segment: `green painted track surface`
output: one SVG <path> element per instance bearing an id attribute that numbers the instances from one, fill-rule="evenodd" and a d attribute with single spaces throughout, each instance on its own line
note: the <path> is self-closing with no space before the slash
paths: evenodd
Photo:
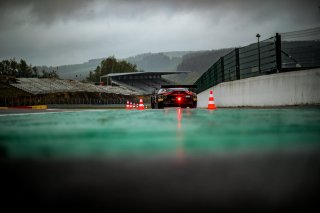
<path id="1" fill-rule="evenodd" d="M 24 157 L 97 157 L 132 156 L 168 156 L 179 157 L 214 154 L 220 152 L 240 152 L 254 150 L 264 151 L 273 150 L 282 150 L 320 147 L 320 108 L 270 109 L 219 109 L 215 111 L 210 111 L 203 109 L 178 109 L 172 108 L 161 110 L 128 111 L 124 110 L 99 110 L 13 115 L 6 115 L 0 116 L 0 151 L 10 158 Z"/>

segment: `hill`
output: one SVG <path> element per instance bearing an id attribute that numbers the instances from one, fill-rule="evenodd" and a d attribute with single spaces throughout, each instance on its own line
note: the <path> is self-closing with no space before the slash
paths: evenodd
<path id="1" fill-rule="evenodd" d="M 168 76 L 168 79 L 175 81 L 179 83 L 186 83 L 191 84 L 216 61 L 222 56 L 231 51 L 233 49 L 222 49 L 220 50 L 194 51 L 178 51 L 172 52 L 150 53 L 146 53 L 122 59 L 132 64 L 136 64 L 138 70 L 149 71 L 192 71 L 188 74 L 172 75 Z M 48 67 L 44 66 L 40 67 L 36 67 L 40 70 L 44 70 L 48 72 L 56 69 L 58 75 L 63 79 L 67 79 L 82 80 L 86 79 L 89 75 L 90 71 L 94 71 L 104 58 L 94 59 L 88 61 L 81 64 L 66 65 L 55 67 Z"/>
<path id="2" fill-rule="evenodd" d="M 100 64 L 103 59 L 104 58 L 99 58 L 101 59 L 93 59 L 88 61 L 81 64 L 65 65 L 54 67 L 50 66 L 50 67 L 45 66 L 37 67 L 40 71 L 43 70 L 47 71 L 48 72 L 54 70 L 56 70 L 58 75 L 63 79 L 83 80 L 87 77 L 89 76 L 89 72 L 93 70 Z"/>
<path id="3" fill-rule="evenodd" d="M 137 69 L 145 71 L 175 71 L 178 66 L 182 60 L 182 56 L 190 52 L 184 51 L 176 51 L 174 52 L 152 53 L 146 53 L 134 56 L 128 58 L 122 59 L 130 63 L 137 65 Z M 90 75 L 89 74 L 90 71 L 94 71 L 104 58 L 97 59 L 93 59 L 88 61 L 81 64 L 64 65 L 56 67 L 38 66 L 39 71 L 44 70 L 48 72 L 53 70 L 57 71 L 57 74 L 63 79 L 83 80 Z"/>
<path id="4" fill-rule="evenodd" d="M 212 50 L 204 51 L 191 52 L 183 56 L 182 59 L 181 63 L 177 66 L 177 71 L 189 71 L 191 72 L 187 74 L 173 75 L 166 77 L 170 80 L 183 84 L 192 84 L 211 66 L 221 57 L 233 50 L 233 48 L 229 48 L 227 49 Z"/>
<path id="5" fill-rule="evenodd" d="M 175 51 L 177 52 L 173 52 L 151 53 L 146 53 L 131 57 L 124 59 L 130 63 L 135 64 L 136 64 L 139 69 L 146 71 L 174 71 L 176 70 L 178 65 L 182 62 L 182 57 L 189 52 L 183 51 Z"/>

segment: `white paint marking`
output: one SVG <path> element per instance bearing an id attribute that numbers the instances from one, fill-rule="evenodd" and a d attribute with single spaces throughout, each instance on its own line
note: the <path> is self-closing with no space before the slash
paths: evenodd
<path id="1" fill-rule="evenodd" d="M 32 115 L 47 114 L 63 113 L 79 112 L 82 111 L 87 111 L 85 112 L 92 111 L 106 111 L 106 109 L 97 110 L 93 109 L 94 110 L 89 109 L 91 110 L 81 110 L 65 111 L 50 112 L 46 112 L 32 113 L 25 113 L 9 114 L 4 114 L 0 115 L 0 117 L 9 116 L 15 116 L 28 115 Z M 53 108 L 52 110 L 54 110 Z"/>

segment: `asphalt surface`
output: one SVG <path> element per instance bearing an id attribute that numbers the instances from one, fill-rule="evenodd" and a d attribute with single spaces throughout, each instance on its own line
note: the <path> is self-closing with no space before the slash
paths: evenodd
<path id="1" fill-rule="evenodd" d="M 38 160 L 22 159 L 0 161 L 1 175 L 2 208 L 30 210 L 54 211 L 63 210 L 101 210 L 115 212 L 129 211 L 134 209 L 145 212 L 163 212 L 190 211 L 194 212 L 213 211 L 248 211 L 263 212 L 286 211 L 311 211 L 318 212 L 319 208 L 318 202 L 320 161 L 319 150 L 315 151 L 262 153 L 248 153 L 231 156 L 221 155 L 193 158 L 188 158 L 183 161 L 168 158 L 142 159 L 133 158 L 101 159 Z"/>
<path id="2" fill-rule="evenodd" d="M 198 109 L 175 109 L 132 111 L 121 110 L 73 111 L 48 113 L 7 115 L 0 116 L 0 156 L 2 207 L 14 210 L 38 210 L 42 211 L 77 210 L 100 210 L 118 212 L 136 210 L 146 212 L 172 212 L 181 211 L 204 212 L 221 211 L 225 212 L 244 211 L 266 212 L 281 211 L 319 211 L 318 194 L 320 187 L 320 148 L 319 144 L 320 124 L 320 110 L 316 108 L 300 109 L 220 109 L 216 111 L 210 111 Z"/>

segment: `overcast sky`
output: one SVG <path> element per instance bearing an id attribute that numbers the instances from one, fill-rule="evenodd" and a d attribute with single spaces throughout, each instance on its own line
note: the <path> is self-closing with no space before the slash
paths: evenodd
<path id="1" fill-rule="evenodd" d="M 245 45 L 256 41 L 255 34 L 260 32 L 262 39 L 271 37 L 276 32 L 285 32 L 318 27 L 320 22 L 320 12 L 318 0 L 181 0 L 62 0 L 0 0 L 0 59 L 22 58 L 35 65 L 57 65 L 81 63 L 90 59 L 106 57 L 113 55 L 118 58 L 123 58 L 145 52 L 158 52 L 184 50 L 203 50 L 224 48 Z"/>

